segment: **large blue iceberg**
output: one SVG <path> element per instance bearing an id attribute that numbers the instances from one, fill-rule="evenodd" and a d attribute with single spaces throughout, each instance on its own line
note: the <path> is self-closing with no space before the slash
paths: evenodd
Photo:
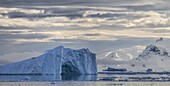
<path id="1" fill-rule="evenodd" d="M 18 62 L 5 65 L 1 66 L 0 67 L 0 74 L 97 74 L 96 56 L 94 53 L 90 52 L 90 50 L 89 49 L 85 49 L 75 50 L 68 48 L 64 48 L 62 45 L 51 50 L 46 51 L 45 54 L 41 55 L 37 57 L 33 58 Z"/>

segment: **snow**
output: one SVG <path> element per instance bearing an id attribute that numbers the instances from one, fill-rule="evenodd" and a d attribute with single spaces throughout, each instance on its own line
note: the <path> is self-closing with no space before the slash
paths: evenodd
<path id="1" fill-rule="evenodd" d="M 113 51 L 111 51 L 107 53 L 106 54 L 104 59 L 107 60 L 105 59 L 120 61 L 126 61 L 131 60 L 138 57 L 138 56 L 142 51 L 144 48 L 143 46 L 135 46 L 128 48 L 124 48 Z"/>
<path id="2" fill-rule="evenodd" d="M 145 47 L 144 46 L 140 46 L 136 45 L 138 46 L 134 46 L 126 48 L 117 49 L 113 50 L 112 48 L 112 51 L 107 51 L 109 52 L 105 53 L 104 57 L 98 60 L 98 71 L 100 72 L 104 70 L 102 69 L 105 69 L 109 67 L 118 68 L 126 68 L 128 64 L 132 62 L 130 61 L 138 57 L 139 54 L 143 51 Z"/>
<path id="3" fill-rule="evenodd" d="M 64 48 L 62 45 L 51 50 L 46 51 L 43 55 L 22 61 L 5 65 L 0 66 L 0 74 L 97 74 L 96 56 L 94 53 L 90 52 L 90 50 L 89 49 L 85 49 L 75 50 L 68 48 Z"/>
<path id="4" fill-rule="evenodd" d="M 157 72 L 170 71 L 169 69 L 170 69 L 169 63 L 170 61 L 170 57 L 169 52 L 170 54 L 170 48 L 169 44 L 170 40 L 164 40 L 161 38 L 157 40 L 155 40 L 157 41 L 147 46 L 146 47 L 143 51 L 138 57 L 138 58 L 132 60 L 130 66 L 130 67 L 125 66 L 130 70 L 137 71 L 146 71 L 148 69 L 152 69 Z"/>
<path id="5" fill-rule="evenodd" d="M 148 69 L 152 69 L 156 72 L 159 72 L 170 71 L 170 65 L 169 67 L 170 57 L 170 44 L 169 46 L 170 40 L 161 38 L 159 39 L 158 39 L 152 43 L 148 44 L 147 45 L 146 47 L 140 46 L 141 47 L 137 46 L 126 48 L 118 49 L 120 50 L 110 51 L 110 52 L 106 54 L 105 58 L 102 59 L 102 61 L 105 61 L 109 64 L 100 65 L 102 69 L 104 69 L 108 67 L 119 68 L 125 68 L 129 71 L 140 72 L 144 72 Z"/>
<path id="6" fill-rule="evenodd" d="M 145 50 L 139 55 L 138 59 L 147 59 L 151 57 L 153 58 L 153 55 L 157 55 L 165 57 L 169 57 L 167 50 L 161 47 L 154 45 L 150 45 L 148 46 L 147 46 Z"/>

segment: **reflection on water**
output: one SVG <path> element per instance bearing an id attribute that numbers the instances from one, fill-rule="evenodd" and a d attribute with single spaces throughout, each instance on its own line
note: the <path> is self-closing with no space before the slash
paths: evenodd
<path id="1" fill-rule="evenodd" d="M 101 81 L 114 81 L 129 82 L 133 82 L 131 81 L 135 82 L 134 81 L 140 82 L 138 81 L 143 82 L 147 82 L 145 81 L 150 82 L 170 82 L 170 75 L 168 74 L 131 74 L 133 75 L 129 74 L 101 74 L 98 76 L 98 80 Z"/>
<path id="2" fill-rule="evenodd" d="M 170 82 L 114 82 L 98 81 L 61 81 L 57 82 L 0 82 L 0 86 L 169 86 L 170 84 Z"/>
<path id="3" fill-rule="evenodd" d="M 62 81 L 60 80 L 65 81 L 65 80 L 68 81 L 93 81 L 97 80 L 97 75 L 0 75 L 0 81 Z"/>
<path id="4" fill-rule="evenodd" d="M 60 79 L 65 80 L 73 80 L 78 81 L 76 80 L 81 81 L 96 81 L 97 79 L 97 75 L 63 75 L 61 76 L 62 78 Z"/>
<path id="5" fill-rule="evenodd" d="M 54 81 L 54 82 L 59 81 L 121 81 L 125 82 L 138 81 L 153 81 L 151 82 L 155 81 L 168 82 L 170 81 L 170 76 L 167 74 L 159 75 L 161 74 L 143 74 L 129 75 L 123 74 L 125 75 L 113 74 L 100 74 L 96 75 L 0 75 L 0 82 L 7 81 L 7 82 L 12 81 L 18 82 L 27 81 Z"/>

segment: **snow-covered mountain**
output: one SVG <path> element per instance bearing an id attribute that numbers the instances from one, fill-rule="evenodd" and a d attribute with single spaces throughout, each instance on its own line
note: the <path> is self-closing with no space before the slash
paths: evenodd
<path id="1" fill-rule="evenodd" d="M 97 74 L 97 67 L 95 54 L 91 52 L 90 51 L 89 49 L 85 49 L 75 50 L 68 48 L 64 48 L 62 45 L 51 50 L 46 51 L 46 53 L 40 56 L 22 61 L 5 65 L 0 66 L 0 74 Z"/>
<path id="2" fill-rule="evenodd" d="M 134 47 L 124 48 L 123 48 L 116 50 L 104 53 L 105 54 L 103 58 L 99 59 L 98 62 L 99 63 L 98 66 L 98 71 L 102 71 L 102 70 L 107 68 L 108 66 L 111 67 L 120 68 L 118 67 L 124 68 L 125 68 L 124 66 L 122 67 L 122 65 L 127 64 L 132 60 L 138 57 L 139 54 L 143 51 L 145 47 L 143 46 L 132 46 Z"/>
<path id="3" fill-rule="evenodd" d="M 135 70 L 145 70 L 149 68 L 150 68 L 156 71 L 170 71 L 170 65 L 169 67 L 170 59 L 170 44 L 169 46 L 170 40 L 162 40 L 162 38 L 159 42 L 158 39 L 156 42 L 152 44 L 147 46 L 143 52 L 134 60 L 132 61 L 133 63 L 129 66 L 131 66 L 130 69 Z"/>
<path id="4" fill-rule="evenodd" d="M 137 59 L 138 60 L 146 60 L 151 58 L 155 58 L 156 59 L 157 58 L 161 58 L 162 60 L 168 57 L 170 57 L 170 56 L 167 50 L 166 49 L 156 45 L 150 45 L 148 46 L 147 46 L 145 50 L 141 53 Z"/>
<path id="5" fill-rule="evenodd" d="M 118 68 L 125 68 L 129 71 L 146 71 L 148 69 L 153 69 L 155 71 L 170 71 L 170 65 L 169 67 L 170 59 L 170 44 L 169 46 L 170 40 L 164 40 L 163 38 L 159 38 L 161 39 L 158 39 L 153 43 L 147 46 L 145 47 L 147 48 L 141 47 L 134 47 L 123 49 L 117 50 L 108 54 L 103 60 L 108 62 L 109 64 L 110 65 L 106 65 L 105 68 L 108 66 Z"/>
<path id="6" fill-rule="evenodd" d="M 113 51 L 108 52 L 106 53 L 104 58 L 101 60 L 105 60 L 104 61 L 106 60 L 111 61 L 128 61 L 138 57 L 138 56 L 142 51 L 144 48 L 143 46 L 132 46 L 134 47 L 120 49 Z"/>

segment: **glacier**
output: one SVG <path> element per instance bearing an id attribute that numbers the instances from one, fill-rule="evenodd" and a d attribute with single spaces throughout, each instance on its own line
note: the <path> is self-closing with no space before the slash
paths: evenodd
<path id="1" fill-rule="evenodd" d="M 65 48 L 62 46 L 60 46 L 53 49 L 46 51 L 43 55 L 22 61 L 14 63 L 4 65 L 0 66 L 0 74 L 97 74 L 97 73 L 96 54 L 92 53 L 89 49 L 85 49 L 85 48 L 78 50 L 74 50 L 69 48 Z"/>

